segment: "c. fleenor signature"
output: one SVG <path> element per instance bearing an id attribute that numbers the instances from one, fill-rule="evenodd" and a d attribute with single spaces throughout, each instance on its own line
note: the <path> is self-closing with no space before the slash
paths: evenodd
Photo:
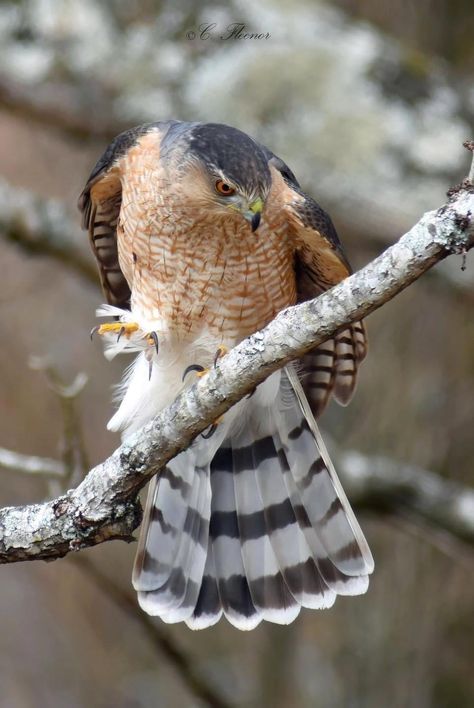
<path id="1" fill-rule="evenodd" d="M 205 40 L 229 40 L 233 39 L 250 40 L 268 40 L 271 36 L 269 32 L 253 32 L 243 23 L 239 22 L 235 22 L 228 25 L 223 29 L 219 29 L 217 22 L 207 22 L 200 24 L 197 30 L 190 30 L 186 32 L 186 38 L 190 40 L 198 39 Z"/>

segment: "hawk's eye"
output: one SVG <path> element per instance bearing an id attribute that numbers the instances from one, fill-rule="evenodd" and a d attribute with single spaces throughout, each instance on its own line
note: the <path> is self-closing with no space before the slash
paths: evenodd
<path id="1" fill-rule="evenodd" d="M 221 194 L 225 196 L 229 196 L 234 194 L 235 193 L 235 189 L 228 184 L 222 180 L 218 180 L 215 185 L 216 190 Z"/>

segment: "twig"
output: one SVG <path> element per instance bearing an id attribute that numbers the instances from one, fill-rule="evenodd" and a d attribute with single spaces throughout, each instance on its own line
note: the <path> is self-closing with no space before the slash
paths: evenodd
<path id="1" fill-rule="evenodd" d="M 474 186 L 474 140 L 468 140 L 463 143 L 463 146 L 467 149 L 472 153 L 473 157 L 471 164 L 470 170 L 468 175 L 468 179 L 472 186 L 473 184 Z"/>
<path id="2" fill-rule="evenodd" d="M 397 243 L 360 271 L 316 299 L 283 311 L 265 328 L 238 345 L 192 388 L 180 394 L 174 403 L 134 435 L 103 463 L 92 470 L 78 487 L 56 500 L 39 505 L 0 510 L 0 561 L 5 562 L 43 558 L 57 558 L 74 549 L 99 543 L 112 538 L 129 539 L 140 520 L 140 509 L 137 499 L 137 492 L 176 455 L 213 421 L 273 372 L 326 340 L 348 324 L 366 316 L 413 282 L 432 266 L 450 254 L 468 250 L 474 245 L 474 187 L 465 185 L 452 195 L 449 202 L 436 211 L 428 213 Z"/>
<path id="3" fill-rule="evenodd" d="M 31 356 L 29 362 L 30 368 L 44 372 L 49 387 L 59 399 L 61 407 L 63 422 L 63 432 L 61 444 L 62 459 L 65 470 L 65 485 L 71 486 L 76 485 L 82 480 L 89 468 L 88 456 L 86 450 L 80 417 L 77 411 L 77 399 L 87 383 L 87 376 L 83 373 L 79 373 L 71 384 L 65 384 L 48 357 Z"/>
<path id="4" fill-rule="evenodd" d="M 176 670 L 193 695 L 199 698 L 212 708 L 230 708 L 230 703 L 217 693 L 216 689 L 210 686 L 195 668 L 195 662 L 190 658 L 162 631 L 161 627 L 154 622 L 152 618 L 139 610 L 137 605 L 136 598 L 122 589 L 83 555 L 75 555 L 74 561 L 94 582 L 100 590 L 110 598 L 141 627 L 145 635 L 153 646 L 163 653 Z"/>
<path id="5" fill-rule="evenodd" d="M 0 468 L 11 472 L 41 476 L 48 478 L 61 479 L 65 478 L 65 470 L 63 465 L 58 461 L 48 458 L 21 454 L 4 448 L 0 448 Z"/>

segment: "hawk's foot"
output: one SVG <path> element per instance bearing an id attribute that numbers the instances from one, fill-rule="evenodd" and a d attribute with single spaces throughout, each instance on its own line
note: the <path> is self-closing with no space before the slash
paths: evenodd
<path id="1" fill-rule="evenodd" d="M 229 351 L 228 347 L 224 345 L 220 345 L 217 350 L 214 357 L 213 361 L 214 367 L 215 368 L 219 359 L 226 355 Z"/>
<path id="2" fill-rule="evenodd" d="M 189 373 L 194 372 L 197 377 L 202 377 L 210 370 L 198 364 L 192 364 L 187 366 L 183 373 L 182 378 L 183 383 L 185 379 Z"/>
<path id="3" fill-rule="evenodd" d="M 94 334 L 103 335 L 117 333 L 117 342 L 124 335 L 128 338 L 134 333 L 139 330 L 139 324 L 132 322 L 122 322 L 118 321 L 116 322 L 106 323 L 93 327 L 90 333 L 91 340 Z"/>
<path id="4" fill-rule="evenodd" d="M 209 372 L 209 368 L 206 368 L 198 364 L 191 364 L 184 370 L 182 378 L 183 382 L 189 373 L 193 372 L 200 378 Z M 218 426 L 222 421 L 224 416 L 221 416 L 213 422 L 201 435 L 202 438 L 209 439 L 215 432 Z M 217 351 L 213 361 L 215 368 L 218 359 L 226 354 L 228 350 L 226 346 L 220 346 Z"/>
<path id="5" fill-rule="evenodd" d="M 140 328 L 138 324 L 134 322 L 124 322 L 118 321 L 116 322 L 106 323 L 93 327 L 90 334 L 91 340 L 95 333 L 100 335 L 117 334 L 117 343 L 124 336 L 129 339 L 134 334 L 140 330 Z M 153 331 L 142 336 L 148 342 L 146 343 L 154 348 L 157 355 L 159 352 L 159 342 L 157 333 Z"/>
<path id="6" fill-rule="evenodd" d="M 205 431 L 201 433 L 201 437 L 204 439 L 208 439 L 212 437 L 213 433 L 214 434 L 221 419 L 217 419 L 219 420 L 210 425 Z"/>
<path id="7" fill-rule="evenodd" d="M 183 383 L 185 379 L 189 373 L 194 372 L 197 377 L 202 377 L 211 370 L 199 364 L 191 364 L 187 366 L 182 376 Z M 229 350 L 225 345 L 221 345 L 217 350 L 213 359 L 213 364 L 214 368 L 216 367 L 218 360 L 226 354 Z"/>

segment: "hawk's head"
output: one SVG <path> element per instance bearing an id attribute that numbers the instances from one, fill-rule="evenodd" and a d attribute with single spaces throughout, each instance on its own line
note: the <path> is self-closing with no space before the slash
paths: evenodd
<path id="1" fill-rule="evenodd" d="M 181 137 L 183 142 L 182 164 L 178 166 L 181 186 L 186 189 L 187 199 L 207 210 L 215 209 L 217 213 L 228 215 L 230 210 L 241 214 L 251 225 L 252 231 L 257 229 L 271 185 L 271 176 L 266 155 L 260 146 L 242 131 L 223 124 L 209 123 L 205 124 L 195 124 Z"/>

